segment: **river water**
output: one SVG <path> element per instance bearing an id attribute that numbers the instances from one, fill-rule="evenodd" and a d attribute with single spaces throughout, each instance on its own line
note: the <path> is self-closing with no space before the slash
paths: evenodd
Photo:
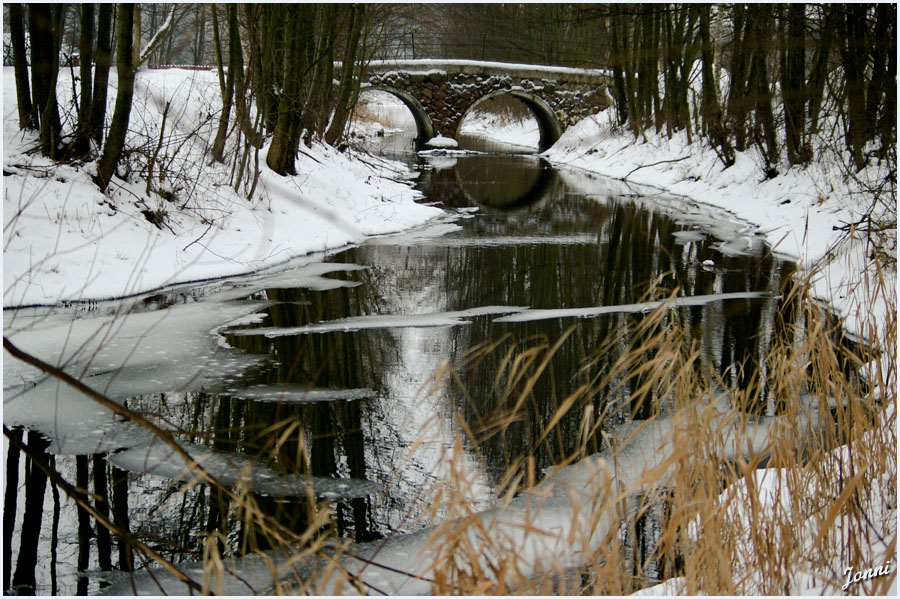
<path id="1" fill-rule="evenodd" d="M 655 406 L 629 403 L 631 383 L 574 397 L 580 385 L 595 384 L 629 344 L 641 344 L 634 327 L 660 300 L 674 294 L 680 304 L 672 310 L 710 369 L 732 385 L 747 385 L 764 375 L 749 368 L 738 376 L 730 365 L 748 359 L 760 364 L 771 340 L 778 295 L 794 267 L 773 254 L 744 222 L 691 201 L 552 166 L 540 158 L 481 146 L 481 153 L 407 154 L 408 138 L 386 149 L 417 167 L 423 200 L 444 207 L 452 218 L 409 233 L 372 239 L 356 247 L 300 259 L 270 271 L 120 301 L 4 312 L 4 329 L 13 342 L 74 374 L 94 388 L 166 428 L 219 479 L 249 487 L 265 513 L 298 532 L 309 525 L 316 501 L 324 500 L 335 510 L 330 522 L 339 536 L 361 542 L 418 530 L 438 522 L 445 513 L 432 501 L 435 484 L 452 469 L 469 481 L 461 496 L 476 509 L 490 506 L 510 472 L 540 472 L 586 445 L 591 450 L 603 449 L 601 412 L 609 423 L 648 417 Z M 46 456 L 67 481 L 95 492 L 90 501 L 114 521 L 175 561 L 199 559 L 206 531 L 221 530 L 232 550 L 267 547 L 266 536 L 228 515 L 228 503 L 184 472 L 183 463 L 146 431 L 125 423 L 85 397 L 7 356 L 4 362 L 4 425 L 18 428 L 30 447 Z M 5 442 L 4 587 L 35 588 L 38 594 L 93 594 L 103 590 L 99 570 L 139 568 L 144 563 L 79 515 L 74 502 Z M 595 428 L 589 440 L 581 433 L 586 418 Z"/>

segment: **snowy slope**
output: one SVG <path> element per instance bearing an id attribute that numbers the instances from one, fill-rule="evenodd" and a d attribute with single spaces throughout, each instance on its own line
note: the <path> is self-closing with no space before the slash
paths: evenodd
<path id="1" fill-rule="evenodd" d="M 265 166 L 266 147 L 259 154 L 260 178 L 251 200 L 229 186 L 230 163 L 209 165 L 205 152 L 214 135 L 218 109 L 218 83 L 213 72 L 170 69 L 136 73 L 136 96 L 129 127 L 129 146 L 155 145 L 165 105 L 169 103 L 164 146 L 154 175 L 167 166 L 167 179 L 147 195 L 145 167 L 138 156 L 120 164 L 120 174 L 130 169 L 127 182 L 115 178 L 106 195 L 99 192 L 89 178 L 96 165 L 56 165 L 35 153 L 36 135 L 18 131 L 13 69 L 4 71 L 4 179 L 4 305 L 50 304 L 65 300 L 96 299 L 132 294 L 174 283 L 232 275 L 282 263 L 297 256 L 357 242 L 367 236 L 400 231 L 443 216 L 442 210 L 414 203 L 419 194 L 398 179 L 408 174 L 401 165 L 373 159 L 360 161 L 322 145 L 304 151 L 297 162 L 297 177 L 280 177 Z M 59 86 L 63 106 L 70 99 L 72 86 L 69 74 L 61 70 Z M 142 212 L 166 212 L 165 223 L 157 228 Z M 173 192 L 172 202 L 156 195 L 159 190 Z"/>

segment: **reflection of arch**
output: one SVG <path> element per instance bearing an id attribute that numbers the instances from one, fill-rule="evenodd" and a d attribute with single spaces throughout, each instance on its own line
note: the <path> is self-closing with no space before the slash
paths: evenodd
<path id="1" fill-rule="evenodd" d="M 543 152 L 552 146 L 561 136 L 562 130 L 558 119 L 552 107 L 540 98 L 522 90 L 500 90 L 482 96 L 466 110 L 466 114 L 483 101 L 503 95 L 510 95 L 520 100 L 530 109 L 536 120 L 539 128 L 540 136 L 538 151 Z M 465 113 L 457 125 L 456 137 L 459 138 L 459 129 L 465 117 Z"/>
<path id="2" fill-rule="evenodd" d="M 513 200 L 501 203 L 503 204 L 487 202 L 475 197 L 467 191 L 463 181 L 459 174 L 458 168 L 454 167 L 454 175 L 459 186 L 460 191 L 470 205 L 486 206 L 501 210 L 513 210 L 526 207 L 536 203 L 545 198 L 547 194 L 558 180 L 558 172 L 544 159 L 540 157 L 537 177 L 529 188 Z"/>
<path id="3" fill-rule="evenodd" d="M 374 90 L 387 92 L 401 100 L 409 110 L 415 120 L 417 132 L 416 143 L 417 147 L 423 147 L 426 142 L 434 137 L 434 128 L 431 119 L 422 104 L 410 93 L 388 86 L 377 85 L 365 88 L 365 91 Z"/>

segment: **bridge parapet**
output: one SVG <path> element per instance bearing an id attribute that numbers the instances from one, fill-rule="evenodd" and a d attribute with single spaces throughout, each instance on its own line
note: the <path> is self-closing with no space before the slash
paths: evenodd
<path id="1" fill-rule="evenodd" d="M 480 101 L 496 95 L 509 94 L 523 101 L 533 112 L 540 128 L 542 150 L 552 145 L 565 129 L 579 120 L 606 108 L 612 103 L 606 90 L 612 79 L 606 71 L 474 61 L 416 60 L 412 61 L 375 61 L 367 66 L 363 79 L 369 87 L 387 91 L 399 97 L 412 111 L 419 129 L 419 142 L 424 145 L 433 133 L 455 138 L 464 115 Z"/>

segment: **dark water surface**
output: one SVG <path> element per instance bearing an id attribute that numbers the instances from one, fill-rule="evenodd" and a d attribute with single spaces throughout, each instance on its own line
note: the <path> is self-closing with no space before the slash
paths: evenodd
<path id="1" fill-rule="evenodd" d="M 116 304 L 5 315 L 5 328 L 56 351 L 88 338 L 93 322 L 120 335 L 104 349 L 71 361 L 70 372 L 170 429 L 223 480 L 236 479 L 247 464 L 256 464 L 250 483 L 263 510 L 295 531 L 307 528 L 314 499 L 330 501 L 336 533 L 359 542 L 421 528 L 439 520 L 426 491 L 444 473 L 458 439 L 457 468 L 470 476 L 469 502 L 489 506 L 506 472 L 532 460 L 538 473 L 578 449 L 582 425 L 605 410 L 610 420 L 647 417 L 655 408 L 651 403 L 629 404 L 630 382 L 617 390 L 598 389 L 573 401 L 550 436 L 541 433 L 577 387 L 596 381 L 619 357 L 612 348 L 597 354 L 605 339 L 616 349 L 640 342 L 633 330 L 652 306 L 634 304 L 669 296 L 706 298 L 672 311 L 713 371 L 722 373 L 726 384 L 745 385 L 759 373 L 735 376 L 730 364 L 749 358 L 759 363 L 771 339 L 777 296 L 794 266 L 776 258 L 744 224 L 690 203 L 552 167 L 536 156 L 485 154 L 418 157 L 424 199 L 461 215 L 438 235 L 410 234 L 385 237 L 291 267 L 194 288 L 179 288 L 139 300 L 124 329 L 114 329 Z M 4 424 L 25 426 L 24 441 L 52 461 L 66 480 L 97 493 L 89 500 L 117 523 L 175 561 L 200 558 L 205 532 L 220 529 L 233 550 L 266 546 L 266 539 L 228 514 L 228 503 L 204 485 L 179 482 L 181 466 L 156 442 L 63 388 L 12 365 L 4 364 Z M 5 442 L 7 460 L 4 523 L 5 588 L 34 586 L 39 594 L 95 593 L 103 589 L 96 577 L 78 579 L 75 570 L 129 569 L 143 563 L 79 513 L 72 501 Z M 601 449 L 599 432 L 587 444 Z M 531 385 L 527 379 L 540 369 L 544 373 Z"/>

